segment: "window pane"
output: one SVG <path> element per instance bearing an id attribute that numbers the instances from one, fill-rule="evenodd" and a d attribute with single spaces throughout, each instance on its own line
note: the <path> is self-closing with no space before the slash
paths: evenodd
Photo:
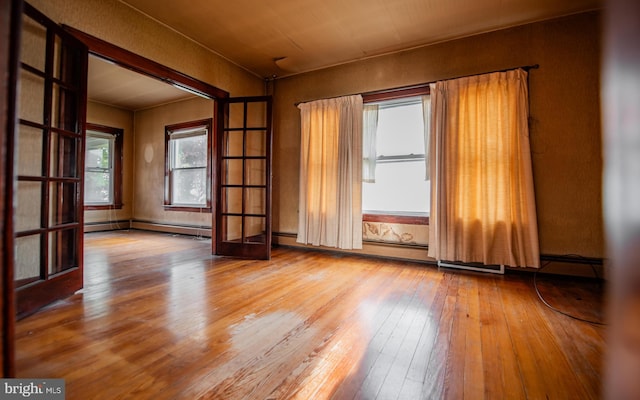
<path id="1" fill-rule="evenodd" d="M 206 168 L 199 168 L 197 169 L 175 170 L 172 173 L 173 182 L 172 195 L 173 204 L 196 205 L 206 205 Z"/>
<path id="2" fill-rule="evenodd" d="M 87 135 L 85 167 L 88 168 L 111 168 L 111 144 L 114 140 L 101 137 L 95 137 Z"/>
<path id="3" fill-rule="evenodd" d="M 196 135 L 198 136 L 193 136 L 175 139 L 171 139 L 172 149 L 172 168 L 181 168 L 206 167 L 207 159 L 207 135 Z"/>
<path id="4" fill-rule="evenodd" d="M 363 183 L 363 210 L 370 211 L 419 213 L 428 213 L 430 208 L 430 181 L 425 181 L 425 167 L 424 160 L 416 161 L 385 163 L 378 163 L 376 167 L 376 183 Z"/>
<path id="5" fill-rule="evenodd" d="M 388 156 L 418 154 L 424 154 L 424 143 L 422 105 L 419 97 L 417 100 L 399 105 L 386 106 L 381 103 L 378 116 L 377 145 L 377 156 Z"/>
<path id="6" fill-rule="evenodd" d="M 115 144 L 115 137 L 110 135 L 91 134 L 87 131 L 85 158 L 85 184 L 84 195 L 85 203 L 91 205 L 104 205 L 113 204 L 113 151 Z"/>
<path id="7" fill-rule="evenodd" d="M 94 203 L 103 203 L 107 204 L 111 203 L 111 185 L 110 174 L 107 172 L 101 172 L 87 171 L 85 175 L 85 191 L 84 196 L 85 202 L 89 204 Z"/>

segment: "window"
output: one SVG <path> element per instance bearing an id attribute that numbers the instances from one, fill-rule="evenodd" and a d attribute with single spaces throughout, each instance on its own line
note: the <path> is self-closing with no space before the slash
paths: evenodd
<path id="1" fill-rule="evenodd" d="M 375 221 L 417 223 L 427 223 L 430 206 L 430 182 L 427 177 L 427 161 L 425 139 L 425 128 L 424 101 L 428 102 L 428 88 L 424 88 L 420 91 L 412 90 L 408 96 L 399 92 L 382 95 L 373 95 L 365 97 L 365 132 L 367 128 L 367 113 L 371 105 L 377 106 L 377 125 L 373 122 L 373 142 L 369 147 L 373 146 L 373 153 L 375 161 L 374 166 L 364 166 L 363 171 L 373 170 L 364 180 L 362 197 L 364 221 Z M 386 220 L 380 217 L 389 216 Z M 367 143 L 363 146 L 367 149 Z"/>
<path id="2" fill-rule="evenodd" d="M 212 118 L 167 126 L 165 127 L 166 147 L 165 200 L 165 208 L 169 210 L 190 211 L 210 211 L 211 207 L 210 171 L 211 161 L 211 134 Z"/>
<path id="3" fill-rule="evenodd" d="M 121 129 L 87 123 L 85 151 L 85 167 L 84 192 L 85 210 L 99 209 L 122 208 L 122 160 L 123 130 Z"/>

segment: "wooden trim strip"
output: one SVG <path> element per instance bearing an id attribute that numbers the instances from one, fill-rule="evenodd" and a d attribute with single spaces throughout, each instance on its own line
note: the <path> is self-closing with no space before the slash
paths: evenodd
<path id="1" fill-rule="evenodd" d="M 374 222 L 393 223 L 415 225 L 429 225 L 429 216 L 414 216 L 400 215 L 378 214 L 363 214 L 362 218 L 364 222 Z"/>

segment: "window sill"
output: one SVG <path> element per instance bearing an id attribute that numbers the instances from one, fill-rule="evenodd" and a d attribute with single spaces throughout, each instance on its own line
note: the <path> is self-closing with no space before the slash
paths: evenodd
<path id="1" fill-rule="evenodd" d="M 429 215 L 403 215 L 368 213 L 364 213 L 362 217 L 363 217 L 363 222 L 377 222 L 392 223 L 414 225 L 429 225 Z"/>
<path id="2" fill-rule="evenodd" d="M 107 204 L 103 205 L 93 204 L 86 205 L 85 203 L 84 209 L 85 211 L 94 210 L 114 210 L 118 209 L 118 210 L 123 208 L 123 204 Z"/>
<path id="3" fill-rule="evenodd" d="M 165 205 L 164 208 L 165 211 L 181 211 L 186 212 L 207 213 L 211 213 L 211 207 L 198 207 L 183 205 Z"/>

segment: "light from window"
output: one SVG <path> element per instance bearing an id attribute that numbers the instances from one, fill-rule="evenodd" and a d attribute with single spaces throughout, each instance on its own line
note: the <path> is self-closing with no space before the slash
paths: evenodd
<path id="1" fill-rule="evenodd" d="M 207 141 L 208 130 L 203 126 L 181 130 L 172 131 L 169 138 L 170 166 L 169 170 L 170 178 L 171 204 L 176 205 L 199 206 L 206 206 L 208 185 L 207 184 L 207 154 L 208 150 Z"/>
<path id="2" fill-rule="evenodd" d="M 85 171 L 85 193 L 84 191 L 85 204 L 90 205 L 106 205 L 113 204 L 114 195 L 113 178 L 113 158 L 115 139 L 115 135 L 99 132 L 87 131 L 86 140 Z"/>
<path id="3" fill-rule="evenodd" d="M 364 213 L 399 215 L 428 215 L 430 207 L 430 181 L 425 179 L 425 167 L 424 124 L 422 100 L 421 96 L 403 98 L 378 102 L 378 122 L 376 134 L 376 152 L 375 183 L 363 182 L 362 200 Z"/>

